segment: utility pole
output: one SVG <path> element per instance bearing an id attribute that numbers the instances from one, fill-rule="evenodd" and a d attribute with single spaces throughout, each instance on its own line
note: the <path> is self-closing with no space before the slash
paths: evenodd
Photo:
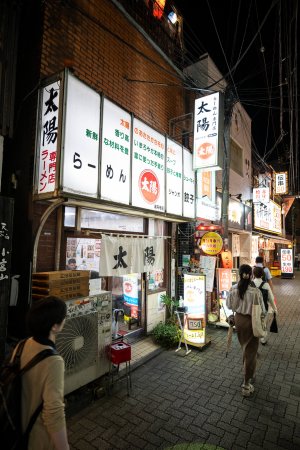
<path id="1" fill-rule="evenodd" d="M 236 101 L 230 86 L 227 86 L 225 91 L 224 98 L 224 158 L 223 162 L 222 183 L 222 201 L 221 224 L 223 229 L 224 249 L 227 250 L 228 248 L 228 239 L 229 235 L 228 230 L 228 218 L 229 196 L 229 186 L 230 164 L 231 153 L 230 136 L 231 121 L 232 117 L 233 107 Z"/>

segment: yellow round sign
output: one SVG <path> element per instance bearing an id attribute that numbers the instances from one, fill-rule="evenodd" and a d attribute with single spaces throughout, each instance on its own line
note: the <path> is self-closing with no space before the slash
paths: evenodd
<path id="1" fill-rule="evenodd" d="M 206 232 L 202 237 L 200 242 L 200 246 L 204 253 L 208 254 L 209 255 L 216 255 L 221 252 L 221 251 L 223 247 L 223 242 L 222 238 L 218 233 L 212 232 Z"/>

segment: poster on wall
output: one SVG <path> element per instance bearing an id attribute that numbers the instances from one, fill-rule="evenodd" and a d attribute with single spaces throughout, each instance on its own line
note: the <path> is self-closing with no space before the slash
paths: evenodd
<path id="1" fill-rule="evenodd" d="M 212 292 L 213 290 L 214 283 L 215 269 L 216 261 L 216 257 L 212 256 L 208 256 L 202 255 L 200 257 L 200 261 L 199 265 L 201 272 L 205 273 L 206 279 L 206 291 L 208 292 Z"/>
<path id="2" fill-rule="evenodd" d="M 138 318 L 138 290 L 139 274 L 127 274 L 122 277 L 123 279 L 123 293 L 124 303 L 130 310 L 130 316 L 128 317 Z"/>
<path id="3" fill-rule="evenodd" d="M 138 119 L 134 118 L 133 129 L 132 164 L 132 205 L 160 212 L 165 212 L 165 136 L 159 133 Z"/>
<path id="4" fill-rule="evenodd" d="M 286 249 L 281 249 L 281 256 L 280 260 L 281 270 L 281 278 L 293 278 L 294 274 L 293 259 L 293 250 L 290 248 L 284 248 Z"/>
<path id="5" fill-rule="evenodd" d="M 99 142 L 100 116 L 100 95 L 88 86 L 70 74 L 67 75 L 66 104 L 64 126 L 65 132 L 64 137 L 63 168 L 62 187 L 63 191 L 87 197 L 97 197 L 98 193 Z"/>
<path id="6" fill-rule="evenodd" d="M 108 200 L 129 205 L 130 195 L 130 174 L 131 142 L 131 115 L 104 97 L 103 106 L 102 141 L 101 154 L 101 199 Z"/>
<path id="7" fill-rule="evenodd" d="M 226 304 L 226 300 L 228 296 L 229 291 L 232 286 L 232 269 L 221 268 L 216 270 L 217 274 L 217 287 L 219 303 L 219 325 L 228 327 L 226 320 L 227 317 L 232 314 L 232 311 L 227 308 Z"/>
<path id="8" fill-rule="evenodd" d="M 166 211 L 171 214 L 182 215 L 183 204 L 182 191 L 183 187 L 182 172 L 182 151 L 183 153 L 182 146 L 167 138 L 167 149 L 166 172 Z"/>
<path id="9" fill-rule="evenodd" d="M 187 314 L 184 326 L 184 336 L 187 343 L 194 346 L 201 346 L 206 343 L 206 304 L 205 300 L 206 298 L 205 275 L 193 274 L 184 274 L 184 306 L 187 307 Z"/>

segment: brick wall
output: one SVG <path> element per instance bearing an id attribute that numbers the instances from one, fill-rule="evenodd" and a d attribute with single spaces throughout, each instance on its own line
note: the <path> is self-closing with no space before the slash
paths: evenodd
<path id="1" fill-rule="evenodd" d="M 184 99 L 185 91 L 179 88 L 146 83 L 130 82 L 125 79 L 130 79 L 168 84 L 180 84 L 180 80 L 171 67 L 156 51 L 143 36 L 109 0 L 103 0 L 96 2 L 78 0 L 69 7 L 60 2 L 46 2 L 41 62 L 41 77 L 46 77 L 61 70 L 66 66 L 71 66 L 76 76 L 96 90 L 103 93 L 124 108 L 132 112 L 137 116 L 159 131 L 168 133 L 170 119 L 184 114 Z"/>

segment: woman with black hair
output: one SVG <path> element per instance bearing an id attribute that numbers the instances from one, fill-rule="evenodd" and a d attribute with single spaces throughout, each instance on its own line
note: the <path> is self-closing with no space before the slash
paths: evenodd
<path id="1" fill-rule="evenodd" d="M 245 264 L 240 266 L 239 271 L 240 281 L 230 289 L 229 294 L 226 300 L 226 304 L 228 308 L 235 312 L 235 325 L 237 332 L 239 342 L 242 348 L 244 369 L 244 382 L 242 385 L 242 396 L 249 397 L 254 391 L 254 386 L 250 382 L 254 377 L 256 367 L 257 353 L 259 343 L 259 339 L 253 335 L 252 322 L 252 303 L 258 299 L 263 311 L 265 311 L 262 294 L 258 288 L 251 282 L 252 268 L 251 266 Z"/>
<path id="2" fill-rule="evenodd" d="M 33 450 L 69 450 L 66 427 L 64 397 L 64 360 L 58 353 L 41 361 L 22 375 L 22 427 L 25 431 L 32 415 L 39 405 L 42 404 L 42 410 L 35 422 L 29 436 L 28 449 Z M 58 297 L 48 296 L 34 302 L 27 315 L 27 326 L 31 337 L 26 340 L 21 356 L 21 369 L 36 355 L 46 349 L 55 349 L 56 336 L 63 328 L 67 312 L 66 303 Z"/>

